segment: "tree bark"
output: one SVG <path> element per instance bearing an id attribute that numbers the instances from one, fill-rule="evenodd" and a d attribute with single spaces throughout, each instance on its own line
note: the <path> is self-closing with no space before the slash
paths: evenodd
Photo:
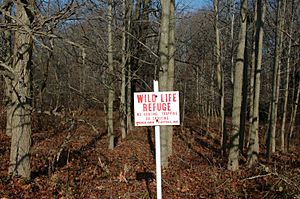
<path id="1" fill-rule="evenodd" d="M 32 38 L 28 30 L 33 19 L 33 15 L 32 10 L 34 5 L 34 1 L 26 2 L 20 1 L 15 1 L 16 9 L 16 21 L 18 29 L 16 30 L 14 38 L 14 58 L 13 62 L 15 73 L 15 77 L 12 81 L 12 87 L 13 91 L 11 95 L 13 112 L 12 113 L 12 133 L 11 144 L 10 159 L 9 172 L 14 176 L 21 176 L 25 178 L 30 178 L 31 169 L 30 166 L 30 157 L 31 135 L 31 129 L 32 97 L 31 72 L 32 68 L 31 64 L 32 50 Z"/>
<path id="2" fill-rule="evenodd" d="M 121 86 L 120 103 L 119 112 L 121 135 L 122 135 L 122 139 L 125 139 L 127 135 L 126 122 L 126 76 L 126 69 L 125 71 L 127 59 L 126 46 L 126 35 L 127 15 L 127 11 L 126 0 L 123 0 L 122 5 L 123 24 L 122 31 L 122 54 L 121 73 Z"/>
<path id="3" fill-rule="evenodd" d="M 277 3 L 276 25 L 276 29 L 274 57 L 273 79 L 272 92 L 271 110 L 270 115 L 269 129 L 268 133 L 267 144 L 267 156 L 269 160 L 271 156 L 271 154 L 275 152 L 276 144 L 276 134 L 277 114 L 278 104 L 280 80 L 280 70 L 281 60 L 280 62 L 281 57 L 282 41 L 283 34 L 282 29 L 284 21 L 283 19 L 284 7 L 282 7 L 282 1 L 284 0 L 278 0 Z"/>
<path id="4" fill-rule="evenodd" d="M 174 89 L 174 85 L 175 65 L 175 21 L 175 0 L 171 0 L 170 7 L 169 29 L 169 35 L 168 39 L 169 47 L 168 57 L 169 61 L 168 66 L 168 79 L 167 86 L 169 91 L 173 91 Z M 167 137 L 168 147 L 168 156 L 169 158 L 172 154 L 172 150 L 173 132 L 173 126 L 167 126 L 167 133 L 168 139 Z"/>
<path id="5" fill-rule="evenodd" d="M 222 153 L 225 154 L 226 150 L 226 136 L 223 134 L 227 131 L 224 131 L 224 124 L 225 120 L 224 107 L 224 83 L 223 70 L 221 64 L 221 54 L 220 39 L 219 20 L 219 0 L 214 0 L 215 23 L 214 25 L 215 27 L 215 32 L 216 38 L 215 43 L 216 63 L 216 72 L 218 89 L 220 108 L 220 117 L 221 115 L 220 122 L 220 133 L 221 137 L 220 141 L 222 150 Z"/>
<path id="6" fill-rule="evenodd" d="M 108 83 L 109 91 L 108 89 L 107 114 L 107 119 L 108 127 L 107 125 L 108 137 L 108 148 L 113 150 L 114 146 L 114 138 L 113 119 L 113 110 L 114 94 L 113 75 L 114 70 L 113 65 L 113 44 L 112 25 L 112 0 L 109 0 L 108 5 Z"/>
<path id="7" fill-rule="evenodd" d="M 168 89 L 168 80 L 169 58 L 169 31 L 170 25 L 169 27 L 170 21 L 170 0 L 163 0 L 161 1 L 162 13 L 161 17 L 160 38 L 160 45 L 159 49 L 160 57 L 159 83 L 159 87 L 161 91 L 167 91 Z M 168 130 L 166 126 L 161 126 L 161 161 L 163 169 L 168 167 L 168 156 L 169 152 L 168 147 Z"/>
<path id="8" fill-rule="evenodd" d="M 235 15 L 235 0 L 231 0 L 231 2 L 229 6 L 230 7 L 231 23 L 231 34 L 230 32 L 231 40 L 231 50 L 230 48 L 231 52 L 231 82 L 233 86 L 234 82 L 234 31 Z"/>
<path id="9" fill-rule="evenodd" d="M 257 4 L 257 0 L 253 2 L 254 16 L 253 26 L 252 43 L 251 61 L 250 74 L 250 79 L 249 86 L 250 84 L 249 91 L 249 122 L 250 126 L 249 127 L 248 136 L 247 147 L 249 147 L 251 130 L 252 126 L 253 117 L 254 103 L 254 87 L 255 77 L 256 57 L 257 32 L 256 28 L 257 24 Z"/>
<path id="10" fill-rule="evenodd" d="M 127 132 L 130 132 L 132 128 L 132 114 L 131 110 L 132 102 L 131 103 L 132 95 L 132 78 L 131 65 L 131 61 L 128 61 L 127 70 L 127 87 L 126 92 L 127 90 L 126 98 L 127 96 L 126 107 L 126 118 L 127 122 L 126 124 Z M 126 18 L 127 18 L 127 32 L 130 32 L 131 26 L 131 19 L 132 5 L 132 1 L 130 0 L 131 1 L 127 1 L 128 5 L 128 10 Z M 127 42 L 127 50 L 128 54 L 130 54 L 131 48 L 130 43 L 131 45 L 131 41 L 130 37 L 128 37 Z M 131 57 L 129 57 L 129 60 L 131 60 Z"/>
<path id="11" fill-rule="evenodd" d="M 300 93 L 300 81 L 298 81 L 298 87 L 296 93 L 297 91 L 293 105 L 291 116 L 291 117 L 288 130 L 289 130 L 288 135 L 289 138 L 288 143 L 289 143 L 288 145 L 289 147 L 292 139 L 292 138 L 294 127 L 294 125 L 297 113 L 298 106 Z"/>
<path id="12" fill-rule="evenodd" d="M 257 0 L 256 2 L 256 6 L 254 6 L 258 9 L 256 10 L 257 20 L 256 24 L 255 45 L 255 58 L 254 63 L 255 63 L 253 67 L 255 67 L 254 76 L 255 74 L 253 93 L 253 111 L 252 119 L 250 125 L 249 139 L 248 160 L 248 166 L 251 167 L 258 160 L 259 148 L 259 138 L 258 134 L 259 120 L 259 110 L 260 88 L 260 80 L 262 64 L 262 53 L 263 45 L 264 23 L 266 4 L 265 6 L 264 0 Z"/>
<path id="13" fill-rule="evenodd" d="M 283 151 L 284 152 L 286 148 L 285 145 L 285 140 L 286 130 L 285 132 L 286 125 L 286 121 L 288 105 L 288 98 L 289 88 L 289 84 L 290 78 L 289 80 L 290 72 L 290 60 L 291 52 L 292 40 L 290 37 L 288 43 L 288 48 L 286 64 L 285 76 L 284 95 L 284 103 L 282 120 L 281 131 L 280 130 L 281 136 L 281 151 Z M 289 26 L 289 34 L 292 34 L 293 28 L 293 24 L 294 14 L 292 9 L 291 20 L 291 22 Z M 284 4 L 286 4 L 286 0 L 284 0 Z"/>
<path id="14" fill-rule="evenodd" d="M 239 167 L 239 133 L 240 123 L 241 103 L 243 74 L 244 60 L 244 55 L 246 40 L 247 10 L 247 6 L 248 0 L 241 0 L 240 17 L 240 21 L 239 42 L 237 52 L 237 56 L 234 73 L 234 86 L 233 97 L 232 120 L 232 129 L 230 141 L 230 147 L 228 160 L 228 164 L 227 166 L 228 170 L 236 171 Z"/>
<path id="15" fill-rule="evenodd" d="M 245 131 L 246 121 L 247 113 L 247 109 L 248 99 L 247 101 L 248 95 L 248 67 L 249 63 L 248 58 L 248 52 L 247 41 L 245 45 L 244 56 L 244 64 L 243 71 L 242 90 L 242 100 L 240 117 L 240 121 L 239 138 L 239 149 L 242 154 L 243 152 L 244 147 Z M 246 39 L 247 37 L 247 30 L 246 32 Z"/>

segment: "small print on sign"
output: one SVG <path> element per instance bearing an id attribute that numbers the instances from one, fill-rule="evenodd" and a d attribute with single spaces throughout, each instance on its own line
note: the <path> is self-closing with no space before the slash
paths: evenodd
<path id="1" fill-rule="evenodd" d="M 179 101 L 179 91 L 171 91 L 169 92 L 146 92 L 134 93 L 134 106 L 135 122 L 135 126 L 145 126 L 168 125 L 180 125 Z"/>

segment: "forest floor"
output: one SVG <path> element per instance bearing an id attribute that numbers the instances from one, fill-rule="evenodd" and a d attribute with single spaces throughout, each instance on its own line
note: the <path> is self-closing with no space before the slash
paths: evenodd
<path id="1" fill-rule="evenodd" d="M 11 178 L 7 173 L 9 158 L 10 138 L 1 130 L 0 135 L 0 198 L 99 198 L 103 199 L 110 198 L 156 198 L 155 162 L 154 155 L 154 133 L 153 128 L 144 127 L 134 128 L 125 140 L 118 137 L 116 141 L 116 148 L 112 150 L 107 150 L 107 139 L 104 126 L 103 114 L 90 111 L 88 114 L 74 114 L 76 121 L 70 129 L 70 122 L 51 116 L 35 116 L 33 129 L 32 152 L 32 180 L 26 180 L 19 178 Z M 169 161 L 169 168 L 163 171 L 162 175 L 163 191 L 163 198 L 173 199 L 180 198 L 186 199 L 191 198 L 294 198 L 300 198 L 300 142 L 294 143 L 289 153 L 276 152 L 268 162 L 261 153 L 260 163 L 249 170 L 245 165 L 245 158 L 241 157 L 241 167 L 239 171 L 235 172 L 226 171 L 227 157 L 221 157 L 218 132 L 215 128 L 201 129 L 198 120 L 188 120 L 185 128 L 175 127 L 173 142 L 173 154 Z M 260 151 L 264 152 L 266 148 L 262 146 Z"/>

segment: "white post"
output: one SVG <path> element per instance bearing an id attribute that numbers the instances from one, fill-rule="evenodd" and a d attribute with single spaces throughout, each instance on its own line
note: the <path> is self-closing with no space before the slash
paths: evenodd
<path id="1" fill-rule="evenodd" d="M 161 157 L 160 140 L 160 127 L 161 126 L 157 125 L 155 127 L 155 147 L 156 167 L 156 177 L 157 195 L 157 199 L 162 199 L 162 192 L 161 175 Z M 159 92 L 159 90 L 158 81 L 154 80 L 153 83 L 154 88 L 154 92 Z"/>

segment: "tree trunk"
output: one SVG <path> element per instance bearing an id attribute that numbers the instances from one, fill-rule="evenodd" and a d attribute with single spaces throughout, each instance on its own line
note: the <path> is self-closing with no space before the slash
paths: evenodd
<path id="1" fill-rule="evenodd" d="M 288 130 L 289 130 L 288 134 L 289 138 L 288 142 L 288 146 L 290 146 L 290 145 L 292 138 L 294 127 L 294 125 L 297 113 L 298 106 L 300 93 L 300 81 L 298 81 L 298 87 L 296 93 L 297 91 L 293 105 L 291 116 L 291 117 Z"/>
<path id="2" fill-rule="evenodd" d="M 127 133 L 131 131 L 132 127 L 132 114 L 131 110 L 132 102 L 131 103 L 132 95 L 132 89 L 131 85 L 132 79 L 131 65 L 131 61 L 128 61 L 127 70 L 127 91 L 126 98 L 127 96 L 126 107 L 127 111 L 126 112 L 126 116 L 127 124 L 126 122 Z M 132 1 L 127 1 L 128 5 L 128 10 L 126 18 L 127 18 L 127 31 L 129 34 L 131 27 L 131 19 L 132 5 Z M 127 53 L 130 54 L 130 48 L 131 40 L 129 36 L 127 39 Z M 129 57 L 129 60 L 131 60 L 131 57 Z"/>
<path id="3" fill-rule="evenodd" d="M 32 38 L 26 30 L 30 27 L 30 25 L 33 20 L 31 10 L 33 9 L 34 1 L 27 2 L 25 3 L 19 0 L 20 1 L 15 1 L 16 7 L 16 21 L 18 29 L 16 30 L 14 38 L 14 58 L 13 62 L 15 73 L 15 77 L 12 81 L 13 91 L 11 96 L 13 113 L 12 114 L 12 133 L 10 157 L 9 173 L 10 173 L 14 176 L 21 176 L 25 178 L 30 178 L 31 169 L 30 166 L 30 157 L 31 135 L 31 129 L 32 97 L 31 72 L 32 42 Z"/>
<path id="4" fill-rule="evenodd" d="M 221 64 L 221 54 L 220 39 L 219 20 L 219 0 L 214 0 L 215 23 L 215 29 L 216 39 L 215 43 L 216 63 L 216 72 L 218 89 L 220 108 L 220 132 L 221 138 L 220 140 L 222 152 L 223 156 L 226 152 L 226 142 L 227 142 L 225 138 L 227 137 L 227 136 L 223 134 L 227 131 L 224 130 L 225 117 L 224 110 L 224 81 L 223 70 Z"/>
<path id="5" fill-rule="evenodd" d="M 257 38 L 256 40 L 257 34 L 257 29 L 256 31 L 257 21 L 257 0 L 253 2 L 254 16 L 253 26 L 252 45 L 251 59 L 250 76 L 250 81 L 249 86 L 250 84 L 249 91 L 249 125 L 250 123 L 248 134 L 247 147 L 249 147 L 251 130 L 252 126 L 253 128 L 252 120 L 253 122 L 254 98 L 254 86 L 255 76 L 256 58 L 256 50 Z"/>
<path id="6" fill-rule="evenodd" d="M 287 57 L 285 74 L 286 76 L 285 80 L 284 93 L 284 103 L 282 120 L 281 131 L 281 151 L 285 151 L 285 134 L 287 112 L 288 102 L 289 84 L 290 78 L 289 80 L 290 72 L 290 60 L 291 52 L 292 40 L 290 37 L 288 43 L 288 48 Z M 293 32 L 293 24 L 294 14 L 292 9 L 291 20 L 291 22 L 289 26 L 289 34 L 292 34 Z M 286 0 L 284 2 L 284 4 L 286 4 Z"/>
<path id="7" fill-rule="evenodd" d="M 200 102 L 200 96 L 199 91 L 200 91 L 199 87 L 200 89 L 199 82 L 200 84 L 199 77 L 199 67 L 197 67 L 196 70 L 196 93 L 197 109 L 197 119 L 200 120 L 200 124 L 201 123 L 200 114 L 201 105 Z"/>
<path id="8" fill-rule="evenodd" d="M 259 110 L 260 88 L 260 82 L 262 59 L 263 39 L 264 29 L 263 31 L 266 5 L 265 6 L 264 0 L 258 0 L 256 1 L 256 5 L 255 7 L 257 8 L 256 12 L 257 17 L 256 28 L 255 40 L 255 56 L 254 60 L 255 59 L 253 67 L 255 67 L 254 76 L 255 74 L 253 93 L 253 112 L 250 129 L 249 136 L 248 162 L 248 166 L 251 167 L 258 160 L 259 148 L 259 138 L 258 134 L 259 120 Z"/>
<path id="9" fill-rule="evenodd" d="M 6 94 L 5 92 L 6 100 L 5 98 L 6 110 L 6 135 L 10 136 L 11 138 L 12 132 L 12 116 L 13 112 L 12 101 L 12 95 L 11 95 L 13 91 L 12 88 L 12 83 L 10 79 L 6 77 L 5 78 L 5 86 L 6 86 L 5 90 Z"/>
<path id="10" fill-rule="evenodd" d="M 235 14 L 235 0 L 231 0 L 231 4 L 229 5 L 230 9 L 231 19 L 231 35 L 230 33 L 231 37 L 231 82 L 233 86 L 234 82 L 234 30 Z"/>
<path id="11" fill-rule="evenodd" d="M 132 101 L 132 77 L 131 64 L 129 63 L 127 67 L 128 72 L 127 73 L 127 95 L 126 93 L 127 97 L 127 101 L 126 105 L 127 109 L 127 120 L 126 127 L 127 125 L 127 130 L 129 133 L 132 129 L 132 113 L 131 108 L 132 104 L 131 99 Z"/>
<path id="12" fill-rule="evenodd" d="M 170 0 L 163 0 L 161 1 L 162 13 L 161 18 L 160 39 L 160 50 L 159 48 L 160 58 L 159 82 L 159 87 L 161 91 L 167 91 L 168 89 L 168 80 L 169 58 L 169 37 L 170 9 Z M 161 126 L 161 161 L 163 169 L 168 167 L 168 156 L 169 152 L 168 147 L 168 128 L 165 126 Z"/>
<path id="13" fill-rule="evenodd" d="M 114 94 L 113 75 L 114 70 L 113 65 L 113 44 L 112 25 L 112 0 L 109 0 L 108 5 L 108 86 L 109 88 L 108 92 L 107 111 L 107 119 L 108 127 L 107 125 L 108 137 L 108 146 L 109 150 L 114 148 L 114 138 L 113 119 L 113 110 Z"/>
<path id="14" fill-rule="evenodd" d="M 5 89 L 5 95 L 6 115 L 6 134 L 11 137 L 12 130 L 11 121 L 13 112 L 11 100 L 12 87 L 11 83 L 11 79 L 8 77 L 4 76 L 5 84 L 6 88 Z M 4 40 L 4 61 L 8 66 L 12 66 L 12 62 L 11 58 L 12 52 L 12 40 L 11 31 L 9 30 L 4 30 L 3 38 Z M 10 17 L 12 9 L 13 3 L 11 0 L 4 0 L 2 5 L 1 6 L 3 9 L 3 21 L 4 25 L 5 23 L 7 24 L 11 23 L 11 19 Z"/>
<path id="15" fill-rule="evenodd" d="M 169 60 L 168 67 L 168 79 L 167 86 L 169 91 L 173 91 L 174 89 L 174 83 L 175 57 L 175 19 L 175 0 L 171 0 L 170 7 L 169 29 L 169 42 L 168 40 L 169 45 L 169 49 L 168 56 Z M 173 130 L 173 126 L 167 126 L 167 133 L 168 139 L 167 137 L 168 147 L 168 156 L 169 158 L 172 154 L 172 150 Z"/>
<path id="16" fill-rule="evenodd" d="M 230 141 L 230 146 L 228 162 L 227 169 L 234 171 L 238 170 L 239 166 L 239 133 L 240 123 L 241 103 L 243 74 L 244 60 L 244 55 L 246 40 L 246 30 L 247 16 L 246 18 L 247 12 L 247 6 L 248 0 L 242 0 L 241 4 L 240 13 L 240 21 L 239 42 L 237 52 L 237 56 L 234 73 L 234 86 L 233 97 L 232 120 L 232 129 Z"/>
<path id="17" fill-rule="evenodd" d="M 211 96 L 209 96 L 206 102 L 206 120 L 207 118 L 206 126 L 207 132 L 209 130 L 210 124 L 210 100 Z M 211 88 L 210 89 L 211 91 Z"/>
<path id="18" fill-rule="evenodd" d="M 125 105 L 126 99 L 126 69 L 125 71 L 127 59 L 126 46 L 126 35 L 127 15 L 127 11 L 126 0 L 123 0 L 122 5 L 123 24 L 122 35 L 122 54 L 121 73 L 121 89 L 120 102 L 119 113 L 121 133 L 123 139 L 125 139 L 127 135 L 126 122 L 126 103 Z"/>
<path id="19" fill-rule="evenodd" d="M 239 149 L 242 154 L 243 152 L 244 147 L 245 131 L 246 122 L 247 112 L 247 107 L 248 101 L 247 103 L 248 91 L 248 64 L 249 66 L 248 57 L 248 52 L 247 41 L 245 45 L 244 56 L 244 62 L 242 86 L 242 100 L 240 117 L 240 121 L 239 140 Z M 247 30 L 246 32 L 246 39 L 247 37 Z"/>
<path id="20" fill-rule="evenodd" d="M 215 29 L 216 39 L 215 48 L 217 64 L 216 70 L 217 70 L 216 74 L 217 78 L 217 82 L 219 95 L 220 111 L 220 132 L 221 138 L 220 140 L 222 152 L 223 156 L 226 152 L 226 148 L 227 138 L 225 126 L 225 121 L 224 102 L 224 73 L 223 69 L 221 65 L 221 52 L 220 39 L 219 20 L 219 0 L 214 0 L 215 23 Z"/>
<path id="21" fill-rule="evenodd" d="M 186 81 L 182 84 L 184 84 L 183 87 L 183 91 L 181 100 L 180 100 L 182 103 L 181 108 L 182 106 L 181 111 L 181 132 L 184 129 L 185 123 L 184 124 L 185 120 L 185 112 L 186 108 L 185 110 L 186 106 L 186 95 L 187 83 Z"/>
<path id="22" fill-rule="evenodd" d="M 276 25 L 275 47 L 274 58 L 273 79 L 272 92 L 272 96 L 270 118 L 268 135 L 267 142 L 267 156 L 269 160 L 271 156 L 271 154 L 275 152 L 276 142 L 276 134 L 277 114 L 278 104 L 280 80 L 280 70 L 281 60 L 280 62 L 281 57 L 282 41 L 283 34 L 282 29 L 284 21 L 283 19 L 284 7 L 282 7 L 282 1 L 284 0 L 278 0 L 277 6 Z"/>

